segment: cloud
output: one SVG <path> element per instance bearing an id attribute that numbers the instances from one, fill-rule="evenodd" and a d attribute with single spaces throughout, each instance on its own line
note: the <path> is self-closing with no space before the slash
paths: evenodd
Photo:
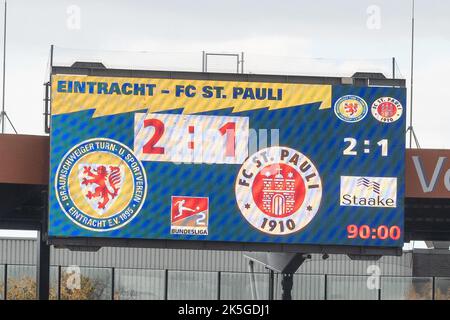
<path id="1" fill-rule="evenodd" d="M 390 1 L 381 0 L 305 1 L 288 0 L 276 2 L 267 0 L 229 1 L 223 2 L 200 0 L 188 4 L 182 0 L 154 1 L 100 1 L 74 0 L 37 2 L 21 0 L 8 2 L 8 38 L 6 96 L 7 111 L 21 133 L 43 134 L 42 104 L 44 75 L 50 44 L 57 44 L 55 63 L 69 65 L 77 60 L 102 61 L 109 67 L 166 70 L 201 71 L 202 51 L 215 52 L 245 52 L 245 72 L 260 73 L 335 76 L 348 76 L 357 71 L 376 71 L 391 75 L 391 57 L 396 57 L 401 73 L 407 77 L 410 63 L 410 30 L 411 0 Z M 414 123 L 422 146 L 450 148 L 450 127 L 447 122 L 450 117 L 450 110 L 447 106 L 450 98 L 447 86 L 447 76 L 450 72 L 447 61 L 450 50 L 450 21 L 448 17 L 450 2 L 445 0 L 416 1 L 416 67 L 415 76 Z M 81 10 L 81 30 L 67 29 L 67 7 L 77 4 Z M 233 72 L 236 68 L 233 59 L 211 58 L 208 63 L 211 71 Z M 367 8 L 371 5 L 380 6 L 381 30 L 367 29 Z M 82 50 L 68 50 L 60 47 L 78 48 Z"/>

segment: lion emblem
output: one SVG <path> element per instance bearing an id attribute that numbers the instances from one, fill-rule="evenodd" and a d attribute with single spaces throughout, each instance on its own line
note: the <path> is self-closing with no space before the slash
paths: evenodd
<path id="1" fill-rule="evenodd" d="M 122 174 L 121 169 L 117 166 L 95 165 L 94 169 L 90 164 L 82 166 L 81 182 L 82 188 L 84 185 L 84 192 L 87 191 L 85 195 L 90 201 L 91 206 L 95 205 L 97 209 L 106 210 L 114 199 L 118 196 L 122 180 Z"/>

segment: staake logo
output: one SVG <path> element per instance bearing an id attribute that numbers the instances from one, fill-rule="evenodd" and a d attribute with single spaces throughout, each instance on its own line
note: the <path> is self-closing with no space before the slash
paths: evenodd
<path id="1" fill-rule="evenodd" d="M 308 225 L 319 210 L 322 194 L 322 185 L 319 173 L 312 161 L 301 153 L 293 149 L 285 147 L 269 147 L 254 154 L 243 164 L 237 177 L 235 189 L 237 203 L 242 214 L 253 227 L 262 232 L 272 235 L 286 235 L 299 231 Z"/>
<path id="2" fill-rule="evenodd" d="M 347 95 L 342 97 L 337 100 L 334 106 L 334 111 L 337 117 L 343 121 L 350 123 L 358 122 L 365 118 L 368 112 L 368 106 L 364 99 L 358 96 L 352 95 Z"/>
<path id="3" fill-rule="evenodd" d="M 129 223 L 139 212 L 145 200 L 147 188 L 147 181 L 144 167 L 128 147 L 116 141 L 109 139 L 98 138 L 85 141 L 73 147 L 63 158 L 56 172 L 55 183 L 55 190 L 60 207 L 69 219 L 82 228 L 93 231 L 100 232 L 118 229 Z"/>
<path id="4" fill-rule="evenodd" d="M 401 118 L 403 112 L 403 108 L 400 102 L 394 98 L 388 97 L 381 97 L 374 102 L 371 107 L 371 111 L 374 118 L 383 123 L 391 123 L 396 121 Z"/>
<path id="5" fill-rule="evenodd" d="M 397 178 L 385 177 L 365 177 L 345 176 L 341 176 L 340 203 L 341 206 L 352 206 L 375 207 L 396 208 L 397 188 Z"/>
<path id="6" fill-rule="evenodd" d="M 205 197 L 172 196 L 171 201 L 171 234 L 192 235 L 208 235 L 209 205 L 209 199 Z"/>

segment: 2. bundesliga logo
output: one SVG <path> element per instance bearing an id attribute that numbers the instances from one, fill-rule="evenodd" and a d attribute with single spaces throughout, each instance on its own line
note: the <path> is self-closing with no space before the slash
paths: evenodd
<path id="1" fill-rule="evenodd" d="M 209 205 L 209 197 L 172 196 L 171 211 L 171 234 L 192 235 L 208 235 Z"/>
<path id="2" fill-rule="evenodd" d="M 100 232 L 114 230 L 122 227 L 131 221 L 139 212 L 145 200 L 147 185 L 145 170 L 142 164 L 134 155 L 128 147 L 116 141 L 109 139 L 98 138 L 85 141 L 73 147 L 63 158 L 57 170 L 55 180 L 55 188 L 58 201 L 64 213 L 76 224 L 85 229 Z"/>
<path id="3" fill-rule="evenodd" d="M 253 155 L 242 165 L 236 181 L 235 192 L 239 209 L 247 221 L 255 228 L 262 232 L 272 235 L 286 235 L 299 231 L 309 224 L 318 211 L 321 202 L 322 192 L 322 185 L 319 173 L 311 160 L 301 153 L 293 149 L 285 147 L 272 147 L 261 150 Z"/>

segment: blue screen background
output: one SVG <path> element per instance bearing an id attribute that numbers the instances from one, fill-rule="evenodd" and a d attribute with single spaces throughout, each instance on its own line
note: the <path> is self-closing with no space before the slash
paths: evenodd
<path id="1" fill-rule="evenodd" d="M 56 198 L 54 187 L 55 173 L 62 158 L 74 145 L 91 138 L 108 138 L 116 140 L 133 149 L 134 140 L 134 112 L 96 118 L 92 118 L 93 110 L 52 116 L 49 211 L 49 237 L 88 237 L 214 241 L 324 245 L 387 246 L 403 246 L 403 235 L 399 240 L 359 239 L 348 239 L 346 226 L 351 224 L 375 226 L 384 225 L 399 225 L 403 233 L 404 217 L 404 195 L 405 123 L 406 111 L 404 107 L 402 118 L 393 123 L 385 124 L 378 121 L 371 115 L 370 106 L 378 98 L 386 96 L 396 98 L 405 108 L 406 102 L 406 90 L 401 88 L 333 86 L 332 107 L 337 99 L 345 95 L 358 95 L 367 102 L 369 109 L 367 116 L 357 123 L 347 123 L 336 117 L 333 107 L 319 111 L 319 104 L 297 106 L 276 110 L 261 109 L 236 113 L 230 109 L 201 113 L 211 115 L 243 116 L 249 117 L 250 129 L 279 129 L 279 144 L 299 151 L 313 161 L 321 176 L 323 188 L 320 208 L 313 220 L 303 229 L 291 235 L 271 236 L 255 229 L 244 219 L 237 206 L 234 187 L 241 164 L 186 164 L 178 165 L 167 162 L 143 162 L 147 174 L 148 188 L 145 202 L 140 212 L 130 223 L 119 229 L 106 232 L 93 232 L 77 226 L 63 213 Z M 341 176 L 397 177 L 397 208 L 344 207 L 339 205 Z M 209 197 L 209 232 L 208 236 L 170 235 L 171 195 L 183 195 Z M 357 139 L 358 156 L 343 156 L 343 150 L 348 144 L 343 141 L 347 136 Z M 381 148 L 375 143 L 383 139 L 389 139 L 389 155 L 381 158 Z M 370 154 L 363 154 L 363 140 L 371 140 Z M 181 109 L 164 113 L 182 113 Z"/>

